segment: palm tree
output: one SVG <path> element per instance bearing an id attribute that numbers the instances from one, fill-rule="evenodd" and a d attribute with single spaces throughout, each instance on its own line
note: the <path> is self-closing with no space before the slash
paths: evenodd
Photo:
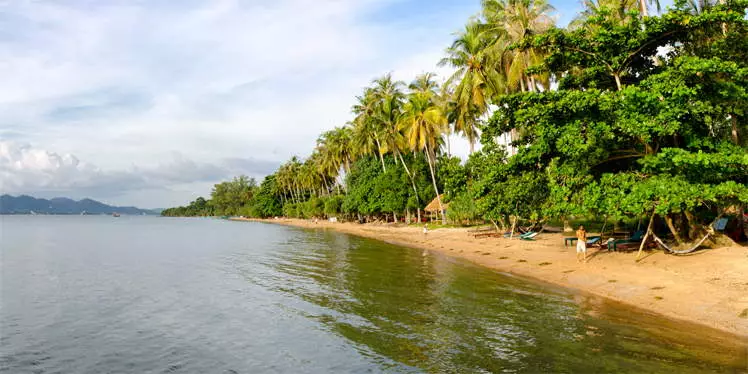
<path id="1" fill-rule="evenodd" d="M 346 174 L 350 172 L 350 164 L 354 158 L 354 154 L 352 146 L 352 129 L 349 127 L 338 127 L 322 134 L 318 139 L 318 148 L 323 155 L 330 168 L 334 168 L 335 172 L 329 174 L 337 178 L 341 176 L 339 172 L 342 167 Z M 342 184 L 343 178 L 341 178 L 341 183 L 337 185 Z"/>
<path id="2" fill-rule="evenodd" d="M 639 5 L 639 0 L 583 0 L 583 8 L 575 18 L 569 25 L 569 29 L 575 29 L 583 25 L 585 21 L 591 17 L 604 14 L 607 19 L 617 24 L 623 24 L 631 19 L 630 11 L 638 9 Z"/>
<path id="3" fill-rule="evenodd" d="M 351 123 L 353 130 L 353 142 L 357 150 L 363 154 L 373 154 L 375 151 L 379 156 L 384 172 L 386 168 L 383 157 L 385 149 L 379 139 L 381 131 L 380 124 L 374 118 L 378 99 L 377 92 L 371 87 L 365 89 L 364 94 L 356 97 L 357 103 L 353 106 L 352 111 L 356 117 Z"/>
<path id="4" fill-rule="evenodd" d="M 406 134 L 409 148 L 414 151 L 422 151 L 426 156 L 428 163 L 432 181 L 436 196 L 442 215 L 442 222 L 446 223 L 445 212 L 441 200 L 435 177 L 435 170 L 436 154 L 440 146 L 440 141 L 447 125 L 447 120 L 441 108 L 432 101 L 433 97 L 425 92 L 411 92 L 404 107 L 404 112 L 399 122 L 399 126 Z"/>
<path id="5" fill-rule="evenodd" d="M 453 96 L 452 117 L 456 132 L 462 133 L 468 140 L 470 145 L 470 150 L 472 154 L 477 138 L 476 119 L 487 111 L 489 99 L 493 96 L 503 92 L 504 80 L 502 76 L 496 68 L 490 52 L 491 41 L 483 31 L 484 27 L 476 21 L 471 21 L 447 50 L 447 56 L 439 62 L 440 66 L 450 66 L 456 68 L 455 73 L 444 83 L 449 86 L 454 85 Z"/>
<path id="6" fill-rule="evenodd" d="M 542 87 L 548 88 L 548 77 L 527 74 L 527 69 L 542 62 L 544 55 L 535 48 L 520 49 L 506 49 L 508 45 L 519 42 L 530 36 L 544 32 L 553 27 L 554 22 L 550 14 L 555 9 L 545 0 L 483 0 L 483 15 L 486 21 L 487 32 L 493 34 L 493 44 L 495 54 L 504 54 L 502 58 L 494 57 L 505 62 L 507 83 L 510 89 L 533 92 L 538 90 Z"/>

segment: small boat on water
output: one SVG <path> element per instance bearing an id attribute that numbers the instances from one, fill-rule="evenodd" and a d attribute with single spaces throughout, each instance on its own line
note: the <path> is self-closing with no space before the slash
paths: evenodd
<path id="1" fill-rule="evenodd" d="M 120 217 L 120 214 L 115 212 L 111 215 L 114 217 Z"/>

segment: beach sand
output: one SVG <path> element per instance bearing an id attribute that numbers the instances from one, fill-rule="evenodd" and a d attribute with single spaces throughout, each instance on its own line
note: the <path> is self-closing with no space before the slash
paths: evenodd
<path id="1" fill-rule="evenodd" d="M 256 221 L 317 229 L 329 229 L 406 246 L 420 248 L 466 259 L 477 264 L 505 272 L 533 278 L 605 297 L 673 318 L 708 326 L 748 339 L 748 247 L 736 246 L 705 251 L 688 256 L 665 255 L 661 250 L 645 252 L 641 262 L 635 262 L 636 252 L 610 252 L 589 248 L 587 264 L 578 262 L 575 256 L 575 246 L 563 247 L 564 235 L 559 233 L 542 233 L 533 241 L 503 238 L 476 238 L 465 228 L 449 228 L 431 229 L 424 235 L 422 227 L 388 224 L 368 224 L 319 222 L 297 219 L 268 219 Z"/>

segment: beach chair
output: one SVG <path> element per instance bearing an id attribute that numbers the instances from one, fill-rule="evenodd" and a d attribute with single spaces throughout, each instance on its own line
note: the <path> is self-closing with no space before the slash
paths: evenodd
<path id="1" fill-rule="evenodd" d="M 539 234 L 536 232 L 529 232 L 519 235 L 519 238 L 522 240 L 534 241 L 536 236 Z"/>
<path id="2" fill-rule="evenodd" d="M 627 244 L 638 243 L 642 241 L 644 236 L 645 232 L 641 230 L 638 230 L 628 238 L 624 239 L 617 239 L 608 244 L 609 251 L 612 245 L 612 251 L 617 251 L 617 244 Z"/>
<path id="3" fill-rule="evenodd" d="M 524 240 L 533 240 L 534 237 L 538 235 L 538 233 L 536 232 L 515 233 L 514 234 L 513 236 L 511 232 L 505 232 L 503 235 L 504 238 L 517 237 Z"/>
<path id="4" fill-rule="evenodd" d="M 590 239 L 586 241 L 587 246 L 594 246 L 601 247 L 601 237 L 599 236 L 594 236 L 596 237 L 591 237 Z"/>
<path id="5" fill-rule="evenodd" d="M 587 244 L 590 245 L 598 243 L 602 238 L 600 237 L 602 236 L 588 236 Z M 570 243 L 573 247 L 574 243 L 579 239 L 576 237 L 565 237 L 564 240 L 564 245 L 565 247 L 569 245 Z"/>

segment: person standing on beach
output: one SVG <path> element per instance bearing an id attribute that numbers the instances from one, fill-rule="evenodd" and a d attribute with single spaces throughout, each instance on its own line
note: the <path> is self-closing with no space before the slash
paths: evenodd
<path id="1" fill-rule="evenodd" d="M 587 262 L 586 253 L 586 232 L 583 226 L 581 224 L 576 232 L 576 236 L 578 240 L 576 248 L 577 259 L 579 262 L 579 258 L 580 252 L 583 256 L 583 259 L 585 263 Z"/>

